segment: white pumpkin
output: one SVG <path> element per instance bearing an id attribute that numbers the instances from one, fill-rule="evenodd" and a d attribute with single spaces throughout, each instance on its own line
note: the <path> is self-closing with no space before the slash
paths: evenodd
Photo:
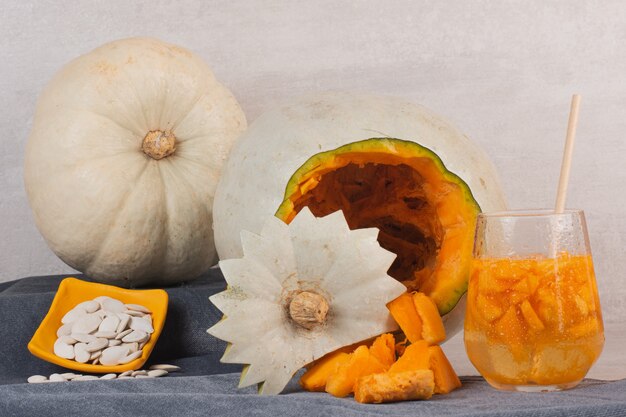
<path id="1" fill-rule="evenodd" d="M 163 285 L 191 279 L 208 269 L 216 260 L 212 226 L 212 202 L 218 179 L 233 142 L 246 127 L 245 117 L 233 95 L 217 81 L 209 67 L 197 56 L 188 50 L 153 39 L 135 38 L 112 42 L 74 60 L 65 66 L 46 87 L 39 100 L 25 156 L 25 184 L 37 226 L 52 250 L 68 265 L 98 280 L 128 286 L 151 284 Z"/>
<path id="2" fill-rule="evenodd" d="M 306 97 L 269 111 L 256 120 L 234 146 L 217 189 L 214 204 L 214 222 L 216 246 L 221 259 L 241 257 L 240 230 L 247 230 L 257 233 L 261 230 L 263 219 L 275 213 L 285 198 L 286 186 L 296 171 L 300 172 L 306 163 L 315 168 L 317 156 L 345 145 L 374 138 L 392 138 L 416 142 L 437 154 L 447 169 L 465 181 L 483 211 L 505 210 L 504 196 L 492 164 L 479 147 L 451 125 L 425 108 L 397 98 L 345 93 L 324 93 Z M 449 338 L 461 328 L 464 297 L 456 307 L 444 317 Z M 473 229 L 464 236 L 463 247 L 471 253 Z M 310 190 L 308 181 L 295 188 L 297 196 Z M 303 178 L 310 178 L 314 188 L 320 180 L 320 175 L 309 177 L 304 173 Z M 362 167 L 364 162 L 360 160 L 355 166 Z M 329 193 L 336 189 L 329 187 Z"/>

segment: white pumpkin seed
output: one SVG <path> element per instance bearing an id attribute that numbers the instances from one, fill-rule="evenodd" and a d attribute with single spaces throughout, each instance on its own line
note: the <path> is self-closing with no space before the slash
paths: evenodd
<path id="1" fill-rule="evenodd" d="M 130 321 L 130 317 L 128 314 L 122 313 L 118 313 L 117 315 L 120 320 L 119 324 L 116 330 L 117 333 L 120 333 L 124 331 L 127 327 Z"/>
<path id="2" fill-rule="evenodd" d="M 144 306 L 136 304 L 125 304 L 125 307 L 129 310 L 131 310 L 140 312 L 148 314 L 151 314 L 151 311 L 147 308 Z"/>
<path id="3" fill-rule="evenodd" d="M 149 335 L 145 332 L 138 330 L 133 330 L 133 331 L 122 338 L 122 341 L 126 343 L 135 342 L 142 342 L 148 338 L 149 338 Z"/>
<path id="4" fill-rule="evenodd" d="M 132 372 L 131 376 L 136 377 L 138 375 L 148 375 L 148 371 L 144 370 L 137 370 Z"/>
<path id="5" fill-rule="evenodd" d="M 79 374 L 69 373 L 63 373 L 61 374 L 66 380 L 70 380 L 78 376 L 79 376 Z"/>
<path id="6" fill-rule="evenodd" d="M 167 364 L 154 364 L 149 367 L 150 370 L 165 370 L 169 373 L 180 371 L 181 368 L 175 365 Z"/>
<path id="7" fill-rule="evenodd" d="M 43 383 L 48 381 L 47 377 L 40 375 L 35 375 L 28 377 L 27 382 L 30 383 Z"/>
<path id="8" fill-rule="evenodd" d="M 101 302 L 102 309 L 108 312 L 117 313 L 121 313 L 125 311 L 126 309 L 121 301 L 111 298 L 107 298 Z"/>
<path id="9" fill-rule="evenodd" d="M 119 316 L 115 315 L 109 315 L 103 319 L 98 328 L 99 333 L 100 332 L 115 332 L 120 322 Z"/>
<path id="10" fill-rule="evenodd" d="M 73 379 L 72 381 L 83 381 L 96 380 L 100 379 L 98 377 L 90 375 L 83 375 Z"/>
<path id="11" fill-rule="evenodd" d="M 127 329 L 118 334 L 115 338 L 115 339 L 120 340 L 124 337 L 129 334 L 134 330 L 131 329 Z"/>
<path id="12" fill-rule="evenodd" d="M 91 353 L 86 350 L 87 346 L 87 344 L 83 343 L 76 343 L 74 346 L 74 350 L 75 360 L 80 363 L 85 363 L 90 360 Z"/>
<path id="13" fill-rule="evenodd" d="M 152 327 L 151 320 L 149 321 L 142 317 L 143 318 L 135 317 L 131 317 L 130 323 L 129 327 L 133 330 L 141 331 L 150 334 L 154 332 L 153 325 Z"/>
<path id="14" fill-rule="evenodd" d="M 121 377 L 126 376 L 131 376 L 134 371 L 130 370 L 126 371 L 125 371 L 118 375 Z"/>
<path id="15" fill-rule="evenodd" d="M 139 317 L 143 317 L 146 315 L 143 313 L 138 311 L 130 310 L 125 310 L 124 313 L 130 316 Z"/>
<path id="16" fill-rule="evenodd" d="M 121 364 L 125 364 L 130 362 L 140 357 L 142 357 L 141 356 L 143 352 L 141 351 L 137 351 L 132 353 L 131 353 L 123 358 L 121 358 L 119 363 Z"/>
<path id="17" fill-rule="evenodd" d="M 121 345 L 123 341 L 115 339 L 110 339 L 108 342 L 108 347 Z"/>
<path id="18" fill-rule="evenodd" d="M 57 339 L 66 344 L 71 345 L 75 344 L 77 341 L 77 340 L 71 337 L 66 335 L 67 336 L 62 336 Z"/>
<path id="19" fill-rule="evenodd" d="M 101 325 L 102 319 L 98 315 L 94 314 L 86 314 L 78 320 L 74 321 L 72 328 L 72 333 L 84 333 L 89 334 L 96 330 Z"/>
<path id="20" fill-rule="evenodd" d="M 148 371 L 148 375 L 154 377 L 159 377 L 164 376 L 168 374 L 168 371 L 161 369 L 156 369 Z"/>
<path id="21" fill-rule="evenodd" d="M 49 380 L 52 382 L 65 382 L 68 380 L 60 374 L 56 373 L 54 373 L 50 375 Z"/>
<path id="22" fill-rule="evenodd" d="M 83 343 L 89 343 L 93 342 L 98 338 L 94 335 L 83 333 L 73 333 L 72 332 L 71 337 L 77 341 Z"/>
<path id="23" fill-rule="evenodd" d="M 97 301 L 91 300 L 87 301 L 85 301 L 75 306 L 74 309 L 79 309 L 84 311 L 88 313 L 92 313 L 100 309 L 100 305 Z"/>
<path id="24" fill-rule="evenodd" d="M 62 358 L 69 359 L 74 359 L 75 355 L 74 350 L 74 346 L 63 343 L 61 340 L 57 339 L 57 340 L 54 344 L 53 350 L 56 355 Z"/>
<path id="25" fill-rule="evenodd" d="M 118 376 L 114 373 L 108 373 L 110 374 L 106 374 L 100 377 L 100 379 L 106 380 L 110 380 L 118 378 L 116 377 Z"/>
<path id="26" fill-rule="evenodd" d="M 66 323 L 68 324 L 64 324 L 60 327 L 59 328 L 56 333 L 57 337 L 65 336 L 69 336 L 71 333 L 71 327 L 72 327 L 71 323 Z"/>
<path id="27" fill-rule="evenodd" d="M 143 349 L 143 347 L 147 344 L 148 340 L 147 340 L 145 341 L 144 341 L 140 343 L 139 344 L 139 349 Z"/>
<path id="28" fill-rule="evenodd" d="M 102 353 L 102 350 L 99 350 L 92 352 L 90 356 L 90 360 L 92 361 L 100 357 Z"/>
<path id="29" fill-rule="evenodd" d="M 85 350 L 90 353 L 92 353 L 108 347 L 108 344 L 109 340 L 105 338 L 97 338 L 96 340 L 87 344 Z"/>
<path id="30" fill-rule="evenodd" d="M 79 309 L 72 309 L 65 314 L 61 320 L 62 323 L 65 324 L 73 323 L 87 315 L 89 314 L 84 311 L 85 310 Z"/>
<path id="31" fill-rule="evenodd" d="M 123 346 L 112 346 L 114 347 L 109 347 L 103 350 L 102 354 L 99 359 L 101 364 L 109 366 L 110 365 L 116 365 L 121 363 L 120 360 L 126 357 L 130 353 L 127 347 Z"/>
<path id="32" fill-rule="evenodd" d="M 132 353 L 133 353 L 139 350 L 139 345 L 137 342 L 133 342 L 131 343 L 123 343 L 122 346 L 124 346 L 128 347 L 129 351 Z"/>
<path id="33" fill-rule="evenodd" d="M 117 336 L 118 333 L 114 331 L 105 332 L 101 331 L 99 331 L 95 333 L 92 335 L 98 338 L 113 339 Z"/>

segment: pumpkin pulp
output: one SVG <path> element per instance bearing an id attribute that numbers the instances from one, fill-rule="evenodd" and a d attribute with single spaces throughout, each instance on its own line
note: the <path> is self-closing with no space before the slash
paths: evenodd
<path id="1" fill-rule="evenodd" d="M 456 175 L 446 169 L 440 158 L 432 151 L 414 142 L 387 138 L 373 138 L 342 146 L 334 150 L 318 153 L 307 160 L 293 175 L 287 184 L 284 200 L 276 212 L 277 217 L 289 223 L 304 206 L 308 207 L 315 216 L 322 217 L 338 210 L 342 210 L 351 229 L 377 227 L 380 231 L 378 238 L 380 246 L 398 255 L 387 273 L 407 286 L 410 291 L 420 291 L 432 298 L 442 315 L 450 311 L 466 291 L 476 217 L 480 209 L 466 183 Z"/>

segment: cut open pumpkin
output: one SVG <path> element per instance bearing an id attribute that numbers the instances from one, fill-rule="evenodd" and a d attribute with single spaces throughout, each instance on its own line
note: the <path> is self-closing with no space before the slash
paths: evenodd
<path id="1" fill-rule="evenodd" d="M 480 209 L 466 183 L 456 175 L 446 169 L 438 154 L 414 142 L 387 138 L 373 138 L 345 145 L 339 148 L 314 155 L 295 172 L 287 184 L 284 200 L 275 215 L 288 224 L 303 207 L 308 207 L 315 216 L 321 217 L 342 209 L 350 229 L 377 227 L 380 231 L 378 238 L 380 246 L 398 255 L 387 273 L 407 286 L 410 291 L 420 291 L 432 298 L 441 315 L 448 313 L 466 291 L 476 217 Z"/>

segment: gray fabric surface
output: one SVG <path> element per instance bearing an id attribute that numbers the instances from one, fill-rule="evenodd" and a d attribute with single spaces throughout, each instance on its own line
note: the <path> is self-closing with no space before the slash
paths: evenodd
<path id="1" fill-rule="evenodd" d="M 222 290 L 224 286 L 219 271 L 213 270 L 194 282 L 168 289 L 170 303 L 166 325 L 149 363 L 173 363 L 182 367 L 183 372 L 152 380 L 124 380 L 37 384 L 25 384 L 27 377 L 34 374 L 46 375 L 64 370 L 34 357 L 26 349 L 27 343 L 48 309 L 61 277 L 36 277 L 0 284 L 0 416 L 81 416 L 93 413 L 99 417 L 116 416 L 239 416 L 243 415 L 274 416 L 300 415 L 317 416 L 486 416 L 626 416 L 626 380 L 609 383 L 586 381 L 578 388 L 565 392 L 545 394 L 522 394 L 498 392 L 492 389 L 480 378 L 462 378 L 464 387 L 446 396 L 435 396 L 431 401 L 376 405 L 361 405 L 350 398 L 338 399 L 326 394 L 301 392 L 294 379 L 283 395 L 272 397 L 259 397 L 252 388 L 236 390 L 239 367 L 218 363 L 225 345 L 205 332 L 221 315 L 206 299 L 209 295 Z"/>

